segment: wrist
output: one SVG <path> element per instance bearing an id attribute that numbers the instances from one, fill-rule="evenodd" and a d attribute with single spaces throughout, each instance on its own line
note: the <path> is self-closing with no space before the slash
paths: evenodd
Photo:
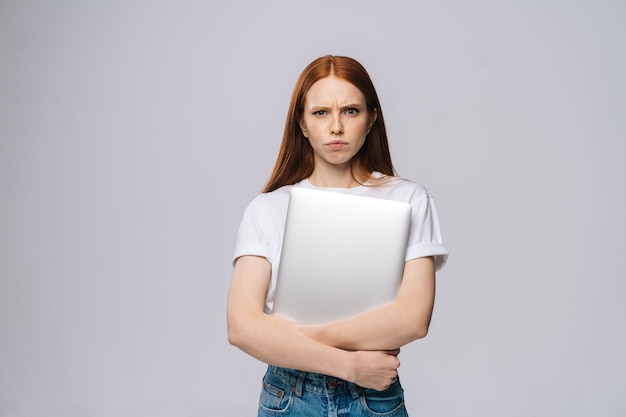
<path id="1" fill-rule="evenodd" d="M 355 367 L 354 362 L 356 358 L 355 357 L 354 352 L 346 351 L 340 351 L 342 352 L 339 358 L 338 371 L 338 377 L 344 380 L 352 382 L 354 381 L 355 372 L 354 371 Z"/>

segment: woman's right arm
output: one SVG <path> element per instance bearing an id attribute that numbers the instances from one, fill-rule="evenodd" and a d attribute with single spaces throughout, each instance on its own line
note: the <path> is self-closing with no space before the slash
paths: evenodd
<path id="1" fill-rule="evenodd" d="M 255 358 L 272 365 L 333 376 L 350 381 L 360 386 L 380 390 L 386 389 L 397 376 L 397 369 L 400 363 L 396 356 L 398 351 L 389 352 L 379 351 L 361 351 L 351 352 L 329 346 L 309 338 L 297 330 L 295 324 L 277 316 L 266 314 L 263 310 L 271 276 L 271 265 L 265 258 L 254 256 L 242 256 L 236 261 L 228 297 L 227 317 L 229 342 Z"/>

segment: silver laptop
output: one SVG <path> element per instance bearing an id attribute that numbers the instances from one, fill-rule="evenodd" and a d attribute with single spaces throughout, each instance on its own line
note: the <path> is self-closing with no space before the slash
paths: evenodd
<path id="1" fill-rule="evenodd" d="M 411 206 L 407 203 L 306 188 L 296 187 L 291 190 L 274 302 L 274 312 L 295 320 L 300 324 L 320 324 L 348 318 L 391 301 L 395 298 L 402 277 L 410 223 Z"/>

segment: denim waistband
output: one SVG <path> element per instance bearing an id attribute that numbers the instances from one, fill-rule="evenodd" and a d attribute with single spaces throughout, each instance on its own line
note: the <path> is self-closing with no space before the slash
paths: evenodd
<path id="1" fill-rule="evenodd" d="M 318 393 L 331 395 L 349 392 L 355 400 L 363 392 L 362 388 L 355 384 L 338 378 L 321 374 L 313 373 L 278 367 L 270 365 L 268 369 L 287 384 L 292 386 L 292 389 L 297 396 L 301 397 L 303 391 L 310 391 Z"/>

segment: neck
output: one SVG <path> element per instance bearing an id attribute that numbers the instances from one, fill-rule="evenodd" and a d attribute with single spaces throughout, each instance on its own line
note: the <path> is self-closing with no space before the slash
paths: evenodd
<path id="1" fill-rule="evenodd" d="M 360 186 L 363 183 L 369 178 L 370 174 L 357 169 L 355 171 L 353 176 L 351 166 L 341 168 L 337 167 L 322 169 L 314 168 L 313 172 L 308 179 L 315 187 L 344 188 L 352 188 Z"/>

